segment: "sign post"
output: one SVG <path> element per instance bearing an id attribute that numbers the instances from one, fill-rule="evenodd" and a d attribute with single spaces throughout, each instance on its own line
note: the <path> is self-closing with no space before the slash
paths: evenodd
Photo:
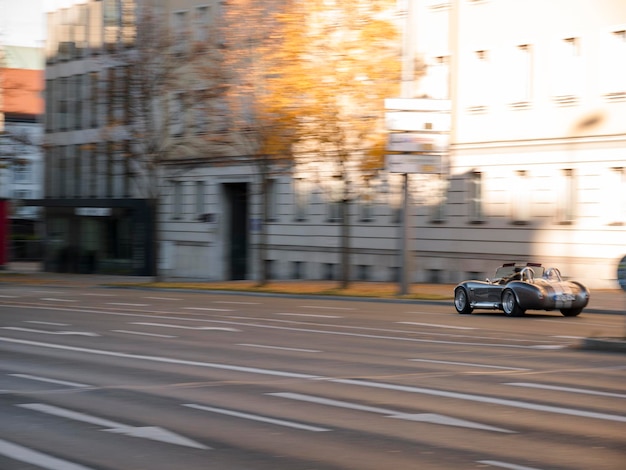
<path id="1" fill-rule="evenodd" d="M 386 116 L 386 125 L 389 135 L 387 150 L 391 153 L 386 156 L 386 168 L 391 173 L 403 174 L 402 224 L 400 238 L 400 295 L 408 295 L 409 261 L 409 174 L 443 174 L 443 158 L 448 152 L 451 121 L 449 100 L 433 99 L 396 98 L 385 100 Z"/>

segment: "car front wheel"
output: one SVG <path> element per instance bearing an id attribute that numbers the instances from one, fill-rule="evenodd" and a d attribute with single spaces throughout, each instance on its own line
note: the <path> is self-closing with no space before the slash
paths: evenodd
<path id="1" fill-rule="evenodd" d="M 454 301 L 455 308 L 459 314 L 472 314 L 473 309 L 470 305 L 468 295 L 466 289 L 462 287 L 460 287 L 455 290 L 455 294 Z"/>
<path id="2" fill-rule="evenodd" d="M 524 310 L 520 307 L 515 296 L 514 292 L 510 289 L 506 289 L 502 295 L 502 307 L 504 312 L 506 316 L 515 317 L 521 316 L 524 314 Z"/>
<path id="3" fill-rule="evenodd" d="M 563 315 L 567 317 L 571 317 L 579 315 L 582 311 L 582 308 L 570 308 L 568 309 L 561 309 L 560 311 Z"/>

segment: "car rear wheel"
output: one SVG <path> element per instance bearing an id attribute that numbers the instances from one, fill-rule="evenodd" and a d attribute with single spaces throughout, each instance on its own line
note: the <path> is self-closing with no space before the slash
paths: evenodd
<path id="1" fill-rule="evenodd" d="M 460 314 L 472 314 L 473 309 L 470 305 L 468 295 L 466 289 L 462 287 L 458 287 L 455 291 L 454 303 L 456 311 Z"/>
<path id="2" fill-rule="evenodd" d="M 502 295 L 502 307 L 504 312 L 506 316 L 515 317 L 521 316 L 524 314 L 524 310 L 520 307 L 517 301 L 516 297 L 514 293 L 511 289 L 506 289 Z"/>
<path id="3" fill-rule="evenodd" d="M 567 317 L 571 317 L 579 315 L 582 311 L 582 308 L 570 308 L 568 309 L 561 309 L 560 311 L 563 315 Z"/>

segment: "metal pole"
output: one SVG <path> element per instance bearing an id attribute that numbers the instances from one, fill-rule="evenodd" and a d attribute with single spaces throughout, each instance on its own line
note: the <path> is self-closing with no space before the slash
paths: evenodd
<path id="1" fill-rule="evenodd" d="M 406 8 L 403 29 L 403 44 L 402 73 L 401 94 L 403 98 L 413 98 L 414 73 L 415 47 L 414 24 L 415 0 L 406 0 Z M 404 295 L 408 294 L 409 263 L 408 236 L 409 221 L 408 198 L 408 173 L 403 173 L 403 186 L 401 234 L 400 259 L 400 295 Z"/>
<path id="2" fill-rule="evenodd" d="M 409 184 L 408 173 L 403 173 L 403 194 L 402 213 L 401 256 L 400 289 L 399 295 L 408 295 L 409 260 L 408 239 L 409 225 L 408 182 Z"/>

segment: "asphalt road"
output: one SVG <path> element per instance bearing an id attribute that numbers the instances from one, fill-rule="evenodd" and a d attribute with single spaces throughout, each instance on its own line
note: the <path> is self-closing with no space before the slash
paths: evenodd
<path id="1" fill-rule="evenodd" d="M 619 354 L 580 350 L 572 347 L 584 337 L 616 334 L 624 327 L 622 315 L 584 314 L 574 318 L 542 312 L 512 319 L 495 312 L 465 316 L 455 314 L 452 306 L 119 289 L 21 286 L 0 286 L 0 469 L 98 470 L 184 470 L 424 469 L 597 470 L 626 468 L 626 356 Z"/>

